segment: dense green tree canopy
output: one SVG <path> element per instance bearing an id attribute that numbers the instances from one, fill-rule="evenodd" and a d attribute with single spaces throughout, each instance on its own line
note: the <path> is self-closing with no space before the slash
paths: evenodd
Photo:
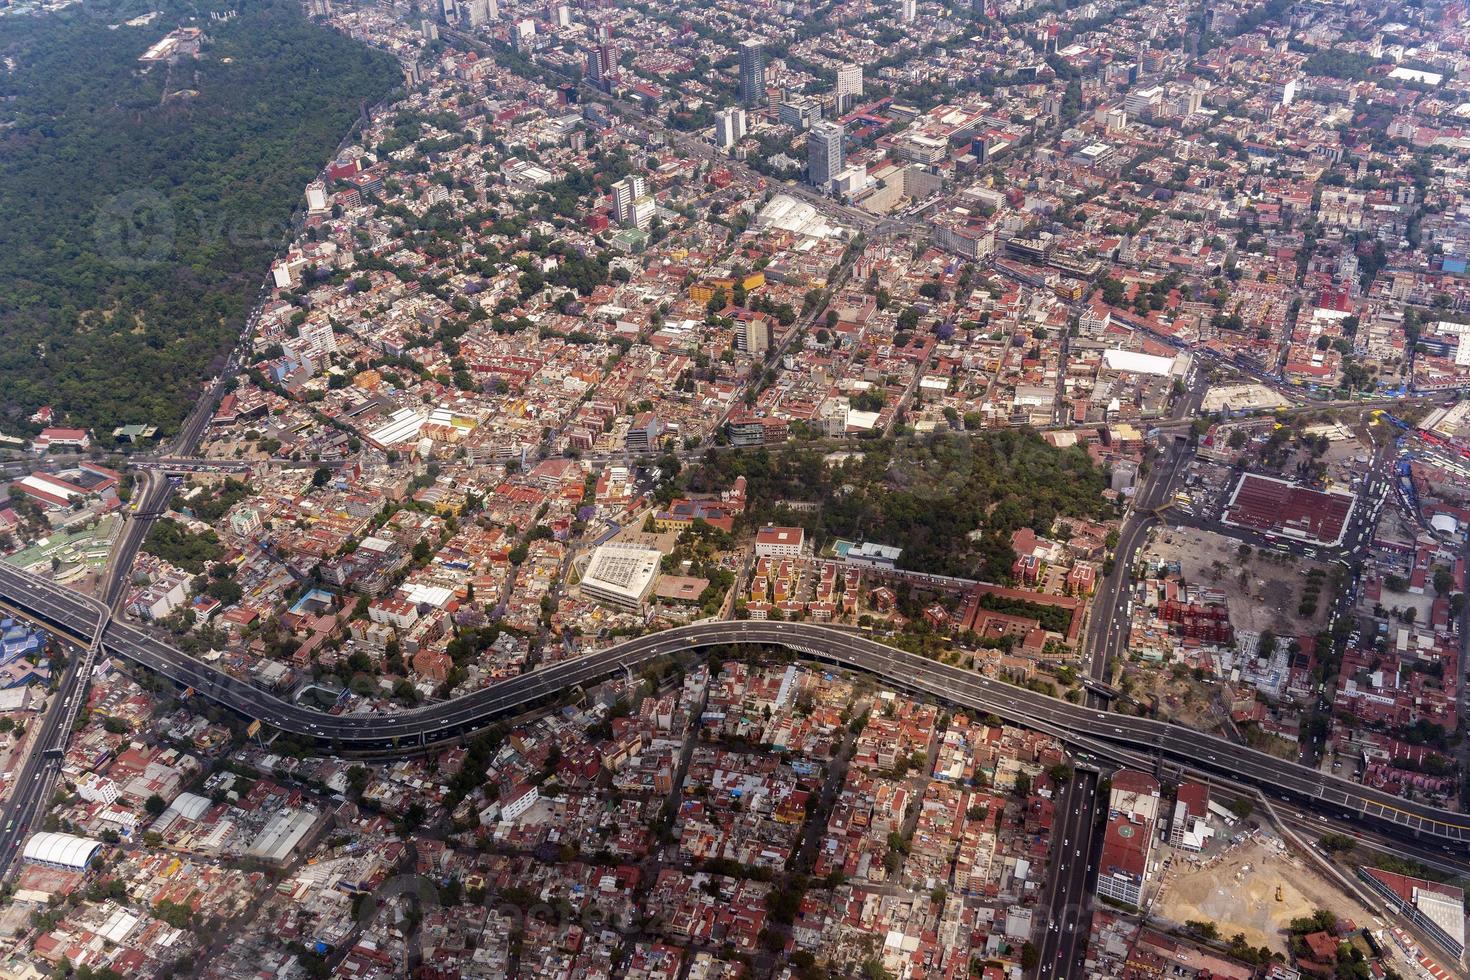
<path id="1" fill-rule="evenodd" d="M 713 451 L 684 481 L 696 492 L 727 488 L 737 475 L 747 476 L 751 521 L 802 524 L 828 542 L 833 537 L 859 538 L 902 547 L 901 568 L 996 581 L 1008 581 L 1014 557 L 1009 536 L 1024 525 L 1045 533 L 1057 517 L 1107 517 L 1110 513 L 1104 475 L 1081 448 L 1055 449 L 1030 430 L 1005 430 L 973 436 L 940 435 L 921 440 L 875 441 L 837 466 L 824 465 L 822 450 L 771 451 Z M 785 507 L 792 502 L 819 502 L 817 511 Z"/>
<path id="2" fill-rule="evenodd" d="M 209 39 L 201 57 L 146 69 L 137 56 L 195 11 L 171 3 L 146 27 L 122 23 L 139 12 L 105 1 L 54 14 L 0 19 L 0 54 L 14 61 L 14 71 L 0 72 L 0 337 L 0 423 L 10 428 L 41 404 L 52 404 L 69 420 L 107 430 L 121 423 L 152 422 L 171 432 L 182 418 L 197 384 L 233 338 L 273 253 L 281 246 L 303 187 L 346 134 L 363 104 L 378 101 L 400 77 L 393 59 L 301 17 L 296 4 L 277 0 L 246 0 L 233 21 L 199 20 Z"/>

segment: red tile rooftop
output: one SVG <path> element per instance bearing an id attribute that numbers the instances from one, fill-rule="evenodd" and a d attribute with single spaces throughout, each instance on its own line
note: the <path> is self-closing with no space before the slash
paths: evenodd
<path id="1" fill-rule="evenodd" d="M 1326 543 L 1334 543 L 1339 540 L 1354 502 L 1354 496 L 1338 493 L 1325 493 L 1274 479 L 1246 473 L 1240 480 L 1224 515 L 1225 522 L 1263 532 L 1279 534 Z"/>

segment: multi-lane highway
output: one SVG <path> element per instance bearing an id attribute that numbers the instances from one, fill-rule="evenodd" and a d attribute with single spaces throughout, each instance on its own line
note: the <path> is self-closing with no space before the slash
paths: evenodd
<path id="1" fill-rule="evenodd" d="M 153 522 L 164 510 L 175 486 L 168 474 L 192 469 L 226 471 L 235 466 L 249 468 L 249 463 L 223 463 L 212 465 L 193 456 L 208 425 L 234 378 L 258 321 L 263 303 L 263 298 L 249 312 L 235 347 L 228 355 L 222 370 L 203 390 L 172 443 L 160 456 L 135 460 L 133 465 L 140 478 L 122 533 L 114 543 L 106 577 L 101 582 L 99 596 L 108 608 L 118 611 L 126 595 L 128 580 L 137 551 Z M 262 297 L 268 294 L 272 281 L 268 278 L 262 286 Z"/>
<path id="2" fill-rule="evenodd" d="M 1087 897 L 1096 875 L 1095 861 L 1098 839 L 1097 811 L 1107 801 L 1098 797 L 1099 774 L 1089 769 L 1079 769 L 1074 778 L 1063 787 L 1055 812 L 1052 834 L 1052 858 L 1047 879 L 1045 905 L 1046 915 L 1039 944 L 1038 980 L 1063 980 L 1074 975 L 1084 956 L 1090 931 L 1091 909 Z"/>
<path id="3" fill-rule="evenodd" d="M 1144 480 L 1139 484 L 1131 507 L 1120 529 L 1118 544 L 1114 549 L 1113 568 L 1101 583 L 1092 604 L 1083 654 L 1083 672 L 1097 682 L 1107 682 L 1112 655 L 1126 647 L 1129 625 L 1127 599 L 1134 556 L 1157 519 L 1154 512 L 1171 498 L 1176 489 L 1181 468 L 1192 455 L 1187 438 L 1179 432 L 1167 445 Z M 1197 412 L 1207 387 L 1206 379 L 1195 368 L 1185 394 L 1177 400 L 1171 414 L 1174 419 L 1187 419 Z"/>
<path id="4" fill-rule="evenodd" d="M 162 472 L 143 470 L 125 525 L 113 545 L 106 576 L 102 577 L 95 600 L 38 580 L 0 585 L 0 599 L 22 612 L 46 620 L 76 644 L 75 652 L 62 674 L 49 709 L 36 722 L 33 745 L 14 783 L 16 790 L 0 809 L 0 869 L 7 868 L 31 826 L 43 815 L 57 779 L 74 723 L 86 700 L 87 684 L 102 648 L 102 635 L 116 626 L 111 617 L 127 594 L 128 576 L 138 549 L 153 521 L 163 511 L 174 485 Z M 220 400 L 238 368 L 240 355 L 260 315 L 259 303 L 248 315 L 237 349 L 230 353 L 222 371 L 201 395 L 174 442 L 175 451 L 186 456 L 193 454 Z M 18 601 L 8 603 L 13 584 Z M 2 562 L 0 569 L 22 575 Z"/>
<path id="5" fill-rule="evenodd" d="M 859 634 L 814 625 L 742 621 L 699 624 L 642 636 L 572 661 L 549 666 L 454 699 L 398 714 L 325 714 L 287 701 L 206 665 L 130 625 L 113 621 L 102 624 L 103 651 L 127 658 L 269 726 L 328 745 L 368 752 L 450 740 L 504 715 L 561 695 L 566 690 L 654 658 L 718 644 L 780 645 L 823 662 L 873 673 L 898 687 L 999 716 L 1073 742 L 1110 744 L 1175 762 L 1194 771 L 1226 775 L 1312 806 L 1460 844 L 1470 842 L 1470 817 L 1365 787 L 1216 737 L 1157 720 L 1128 717 L 1042 695 L 884 645 Z M 83 642 L 98 629 L 99 606 L 52 583 L 0 565 L 0 598 Z"/>
<path id="6" fill-rule="evenodd" d="M 43 814 L 59 774 L 66 743 L 85 698 L 86 683 L 100 649 L 101 636 L 110 621 L 110 611 L 101 603 L 76 595 L 75 606 L 88 611 L 81 621 L 81 634 L 72 633 L 78 640 L 47 711 L 34 722 L 33 741 L 23 764 L 14 781 L 15 791 L 0 809 L 0 869 L 6 867 L 32 826 Z M 15 607 L 28 612 L 25 602 Z"/>
<path id="7" fill-rule="evenodd" d="M 1106 682 L 1112 657 L 1126 647 L 1129 629 L 1128 597 L 1133 563 L 1138 549 L 1146 540 L 1148 532 L 1158 522 L 1153 510 L 1172 495 L 1181 466 L 1192 455 L 1183 439 L 1176 439 L 1165 450 L 1147 479 L 1141 486 L 1133 508 L 1123 522 L 1114 554 L 1112 570 L 1104 578 L 1092 604 L 1084 650 L 1083 671 L 1098 682 Z"/>
<path id="8" fill-rule="evenodd" d="M 163 511 L 172 492 L 172 483 L 161 474 L 144 471 L 136 487 L 129 510 L 124 512 L 125 522 L 113 545 L 107 568 L 107 573 L 100 581 L 97 593 L 102 602 L 112 610 L 118 611 L 126 597 L 130 573 L 138 550 L 154 520 Z"/>

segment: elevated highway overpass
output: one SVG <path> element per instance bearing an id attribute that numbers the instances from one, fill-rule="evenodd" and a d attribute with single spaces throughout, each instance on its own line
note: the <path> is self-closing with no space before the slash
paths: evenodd
<path id="1" fill-rule="evenodd" d="M 884 645 L 863 635 L 816 625 L 746 621 L 723 621 L 676 628 L 625 641 L 575 660 L 551 665 L 450 700 L 392 714 L 327 714 L 293 703 L 199 661 L 132 625 L 105 620 L 105 607 L 52 583 L 0 564 L 0 599 L 83 644 L 89 642 L 101 623 L 103 651 L 138 664 L 261 723 L 338 751 L 387 752 L 453 741 L 496 720 L 551 700 L 568 690 L 659 657 L 724 644 L 782 646 L 821 663 L 868 672 L 897 687 L 1044 731 L 1079 747 L 1107 754 L 1109 748 L 1166 761 L 1191 772 L 1228 777 L 1339 818 L 1360 819 L 1461 849 L 1470 844 L 1470 817 L 1367 787 L 1212 736 L 1158 720 L 1129 717 L 1043 695 Z"/>

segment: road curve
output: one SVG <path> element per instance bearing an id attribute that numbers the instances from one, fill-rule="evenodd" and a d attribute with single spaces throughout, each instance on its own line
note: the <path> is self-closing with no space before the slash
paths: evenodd
<path id="1" fill-rule="evenodd" d="M 268 726 L 342 750 L 380 751 L 454 739 L 495 719 L 555 697 L 574 687 L 661 656 L 719 644 L 780 645 L 822 662 L 876 674 L 895 686 L 1007 719 L 1071 741 L 1102 742 L 1182 764 L 1190 770 L 1230 776 L 1282 797 L 1288 795 L 1324 811 L 1361 818 L 1460 845 L 1470 844 L 1470 816 L 1407 800 L 1212 736 L 1165 722 L 1115 714 L 1053 698 L 895 649 L 859 634 L 817 625 L 747 621 L 722 621 L 672 629 L 632 639 L 572 661 L 550 665 L 454 699 L 388 715 L 331 715 L 298 705 L 202 663 L 133 626 L 113 621 L 103 630 L 103 647 L 109 654 L 124 657 Z M 0 599 L 84 642 L 90 639 L 101 614 L 97 603 L 44 580 L 0 564 Z"/>

